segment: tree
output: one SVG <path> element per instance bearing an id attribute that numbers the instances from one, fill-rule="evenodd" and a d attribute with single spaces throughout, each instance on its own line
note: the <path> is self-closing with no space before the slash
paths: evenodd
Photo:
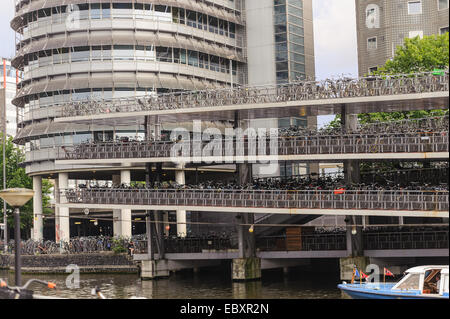
<path id="1" fill-rule="evenodd" d="M 5 150 L 6 156 L 6 188 L 24 188 L 33 189 L 32 180 L 26 173 L 24 168 L 19 165 L 25 160 L 25 156 L 23 150 L 13 144 L 12 137 L 9 137 L 6 142 L 6 146 Z M 33 202 L 30 201 L 20 209 L 21 215 L 21 230 L 26 234 L 30 233 L 33 223 Z M 52 187 L 51 183 L 47 180 L 43 180 L 42 184 L 43 202 L 43 211 L 44 215 L 52 214 L 52 210 L 48 208 L 50 200 L 49 194 Z M 3 143 L 0 143 L 0 187 L 3 188 Z M 7 206 L 8 225 L 10 226 L 14 225 L 13 220 L 12 207 Z M 2 222 L 3 220 L 3 203 L 1 203 L 1 212 L 0 216 Z M 3 141 L 2 134 L 0 134 L 0 139 Z"/>
<path id="2" fill-rule="evenodd" d="M 403 46 L 398 46 L 395 53 L 394 57 L 386 62 L 385 66 L 381 67 L 375 74 L 383 75 L 384 74 L 406 74 L 432 71 L 435 69 L 449 68 L 449 32 L 441 35 L 424 36 L 422 39 L 418 36 L 412 39 L 406 38 Z"/>
<path id="3" fill-rule="evenodd" d="M 371 74 L 379 76 L 397 74 L 406 74 L 424 72 L 430 72 L 436 69 L 444 69 L 449 67 L 449 32 L 441 35 L 424 36 L 422 39 L 418 36 L 412 39 L 406 38 L 403 46 L 398 46 L 395 54 L 393 58 L 387 61 L 385 65 L 380 68 Z M 394 121 L 409 118 L 421 118 L 429 116 L 441 116 L 445 114 L 445 110 L 430 110 L 428 111 L 423 110 L 419 111 L 390 112 L 390 113 L 383 112 L 359 114 L 358 119 L 361 124 L 367 124 L 382 121 Z M 329 124 L 329 127 L 335 127 L 340 125 L 340 115 L 337 115 L 335 119 Z"/>

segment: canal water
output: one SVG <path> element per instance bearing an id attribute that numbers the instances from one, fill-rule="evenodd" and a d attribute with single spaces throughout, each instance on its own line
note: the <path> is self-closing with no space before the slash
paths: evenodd
<path id="1" fill-rule="evenodd" d="M 67 298 L 90 299 L 95 297 L 91 295 L 91 289 L 97 286 L 107 298 L 120 299 L 127 299 L 134 296 L 152 299 L 335 299 L 348 298 L 337 287 L 339 280 L 339 274 L 313 273 L 306 273 L 297 269 L 293 269 L 287 274 L 277 270 L 263 271 L 263 277 L 261 281 L 245 283 L 233 283 L 230 278 L 230 274 L 219 269 L 212 270 L 202 270 L 196 273 L 190 271 L 173 273 L 168 279 L 153 281 L 141 281 L 137 275 L 129 274 L 80 274 L 80 287 L 76 289 L 70 289 L 66 287 L 66 281 L 67 275 L 38 275 L 22 274 L 24 284 L 30 278 L 40 279 L 56 283 L 58 290 L 49 290 L 38 285 L 32 286 L 35 292 L 43 295 L 56 296 Z M 14 276 L 12 272 L 0 270 L 0 278 L 7 279 L 7 283 L 14 283 Z"/>

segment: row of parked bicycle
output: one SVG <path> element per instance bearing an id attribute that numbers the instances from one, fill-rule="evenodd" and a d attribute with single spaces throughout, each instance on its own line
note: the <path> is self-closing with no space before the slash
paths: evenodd
<path id="1" fill-rule="evenodd" d="M 71 238 L 69 242 L 62 242 L 60 243 L 49 240 L 35 241 L 30 239 L 22 242 L 21 247 L 21 254 L 26 255 L 49 254 L 74 254 L 93 253 L 113 251 L 120 247 L 119 252 L 126 252 L 130 254 L 137 254 L 147 252 L 147 236 L 144 234 L 136 235 L 131 238 L 124 238 L 105 236 L 77 237 Z M 237 238 L 235 232 L 227 231 L 220 232 L 208 231 L 210 232 L 199 234 L 192 234 L 191 232 L 186 236 L 181 237 L 173 236 L 163 236 L 166 252 L 187 252 L 202 249 L 232 249 L 237 248 Z M 369 225 L 362 230 L 365 235 L 412 234 L 443 234 L 448 236 L 448 225 L 438 226 L 434 225 L 410 226 L 406 225 L 402 226 L 371 226 Z M 302 235 L 303 240 L 318 238 L 325 236 L 338 235 L 344 235 L 346 232 L 346 226 L 337 227 L 307 227 L 309 230 Z M 286 235 L 279 235 L 258 237 L 260 241 L 273 238 L 282 238 Z M 11 255 L 15 250 L 14 241 L 9 241 L 8 250 Z M 153 237 L 153 242 L 155 246 L 156 241 Z"/>
<path id="2" fill-rule="evenodd" d="M 246 184 L 240 185 L 235 181 L 223 182 L 216 180 L 211 180 L 200 182 L 197 184 L 190 184 L 182 185 L 173 181 L 153 182 L 148 186 L 143 183 L 138 183 L 131 185 L 126 184 L 107 186 L 89 186 L 85 184 L 78 185 L 78 189 L 87 189 L 85 188 L 100 190 L 104 189 L 143 190 L 149 189 L 158 190 L 250 190 L 334 190 L 338 189 L 353 190 L 403 190 L 426 191 L 448 191 L 448 183 L 436 181 L 430 183 L 416 182 L 407 180 L 403 181 L 398 180 L 394 181 L 384 179 L 383 181 L 346 184 L 343 175 L 328 176 L 315 178 L 309 176 L 305 177 L 301 176 L 281 179 L 277 178 L 258 179 Z"/>
<path id="3" fill-rule="evenodd" d="M 181 109 L 186 108 L 252 104 L 324 99 L 333 99 L 353 97 L 363 97 L 431 92 L 448 91 L 448 69 L 443 71 L 412 74 L 404 74 L 384 76 L 373 76 L 366 78 L 353 79 L 346 77 L 321 81 L 298 81 L 283 85 L 260 87 L 252 87 L 238 86 L 233 89 L 214 89 L 199 91 L 175 92 L 149 96 L 141 98 L 125 98 L 109 100 L 96 100 L 71 103 L 64 108 L 62 116 L 73 116 L 122 112 L 128 112 Z"/>
<path id="4" fill-rule="evenodd" d="M 379 122 L 360 125 L 354 130 L 346 130 L 340 127 L 307 128 L 300 126 L 291 126 L 287 128 L 280 128 L 276 130 L 276 136 L 281 138 L 296 137 L 301 137 L 307 139 L 317 137 L 339 137 L 381 135 L 386 136 L 390 136 L 394 135 L 399 137 L 406 136 L 426 136 L 448 132 L 449 122 L 448 109 L 445 115 L 428 117 L 415 119 L 408 119 L 395 121 Z M 114 140 L 98 141 L 91 140 L 80 144 L 75 148 L 74 152 L 84 152 L 86 147 L 106 144 L 125 145 L 146 143 L 150 142 L 140 138 L 132 137 L 118 137 Z M 161 135 L 160 140 L 152 142 L 169 143 L 181 142 L 186 136 L 176 134 L 171 140 L 169 132 Z M 267 137 L 274 136 L 272 132 L 268 132 Z M 190 140 L 194 140 L 194 136 L 190 132 Z M 246 135 L 247 139 L 250 136 Z"/>

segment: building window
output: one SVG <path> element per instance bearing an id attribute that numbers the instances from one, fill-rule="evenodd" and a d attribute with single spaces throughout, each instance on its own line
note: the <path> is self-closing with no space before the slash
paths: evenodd
<path id="1" fill-rule="evenodd" d="M 449 32 L 449 26 L 441 28 L 440 29 L 440 34 L 442 35 Z"/>
<path id="2" fill-rule="evenodd" d="M 422 40 L 423 36 L 423 31 L 410 31 L 409 34 L 409 38 L 416 38 L 418 35 Z"/>
<path id="3" fill-rule="evenodd" d="M 368 50 L 372 50 L 377 49 L 377 38 L 375 37 L 371 38 L 370 37 L 367 41 L 367 44 Z"/>
<path id="4" fill-rule="evenodd" d="M 378 67 L 370 67 L 369 70 L 369 74 L 373 74 L 374 72 L 378 71 Z"/>
<path id="5" fill-rule="evenodd" d="M 420 1 L 412 1 L 408 2 L 408 14 L 412 15 L 415 14 L 422 14 L 422 2 Z"/>
<path id="6" fill-rule="evenodd" d="M 450 8 L 449 7 L 449 0 L 438 0 L 438 10 L 442 10 Z"/>

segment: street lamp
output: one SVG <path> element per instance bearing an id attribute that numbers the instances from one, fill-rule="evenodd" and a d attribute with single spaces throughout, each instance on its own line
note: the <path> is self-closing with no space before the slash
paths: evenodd
<path id="1" fill-rule="evenodd" d="M 19 208 L 26 204 L 34 195 L 34 191 L 32 190 L 21 188 L 14 188 L 10 189 L 7 189 L 0 191 L 0 198 L 14 208 L 15 239 L 15 282 L 16 286 L 21 286 L 21 260 L 20 255 L 21 251 L 20 242 L 20 212 Z"/>

